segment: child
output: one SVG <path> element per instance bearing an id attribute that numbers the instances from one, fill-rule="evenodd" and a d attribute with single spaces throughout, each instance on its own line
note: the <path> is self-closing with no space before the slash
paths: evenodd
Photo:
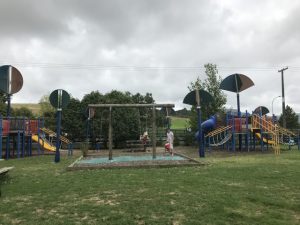
<path id="1" fill-rule="evenodd" d="M 174 135 L 172 131 L 168 128 L 167 133 L 167 141 L 169 144 L 169 150 L 172 156 L 173 156 L 173 149 Z"/>

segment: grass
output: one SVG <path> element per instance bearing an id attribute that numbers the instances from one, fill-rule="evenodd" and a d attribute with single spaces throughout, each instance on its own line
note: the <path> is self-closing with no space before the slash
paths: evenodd
<path id="1" fill-rule="evenodd" d="M 40 113 L 40 106 L 39 104 L 29 103 L 13 103 L 12 106 L 12 108 L 18 109 L 17 108 L 25 107 L 32 111 L 33 114 L 35 115 L 39 115 Z"/>
<path id="2" fill-rule="evenodd" d="M 171 117 L 171 128 L 174 129 L 186 129 L 186 128 L 188 124 L 189 119 L 187 118 L 175 117 Z"/>
<path id="3" fill-rule="evenodd" d="M 75 158 L 62 157 L 61 162 L 57 164 L 53 163 L 54 156 L 41 156 L 0 162 L 1 166 L 15 166 L 2 188 L 2 196 L 0 200 L 0 224 L 128 224 L 254 224 L 300 224 L 300 172 L 299 168 L 300 154 L 298 150 L 283 152 L 278 158 L 272 154 L 250 153 L 233 155 L 225 154 L 208 154 L 204 161 L 208 162 L 207 166 L 194 167 L 154 169 L 122 169 L 92 170 L 67 172 L 66 168 Z M 186 150 L 194 155 L 198 154 L 196 149 L 187 149 Z"/>

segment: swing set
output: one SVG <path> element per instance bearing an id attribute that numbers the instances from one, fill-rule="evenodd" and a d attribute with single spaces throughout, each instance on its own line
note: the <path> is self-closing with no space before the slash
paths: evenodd
<path id="1" fill-rule="evenodd" d="M 108 120 L 109 124 L 108 135 L 109 161 L 113 159 L 113 153 L 112 149 L 113 141 L 112 130 L 113 132 L 112 119 L 112 110 L 115 108 L 151 108 L 152 110 L 152 158 L 155 159 L 156 157 L 156 135 L 157 131 L 156 124 L 156 108 L 172 108 L 176 105 L 172 104 L 90 104 L 88 105 L 89 115 L 90 115 L 94 114 L 97 107 L 98 108 L 108 108 L 109 110 Z"/>

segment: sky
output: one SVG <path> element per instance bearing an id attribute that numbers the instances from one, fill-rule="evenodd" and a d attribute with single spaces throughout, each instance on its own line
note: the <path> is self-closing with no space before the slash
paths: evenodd
<path id="1" fill-rule="evenodd" d="M 260 106 L 265 106 L 276 114 L 281 114 L 281 74 L 277 71 L 287 66 L 288 70 L 284 71 L 284 82 L 286 102 L 296 112 L 300 112 L 300 97 L 299 93 L 300 75 L 300 1 L 296 0 L 185 0 L 83 0 L 0 0 L 0 7 L 0 65 L 12 65 L 20 71 L 24 80 L 23 88 L 12 97 L 12 103 L 38 103 L 42 96 L 49 94 L 56 89 L 64 89 L 80 101 L 85 94 L 95 91 L 105 94 L 113 90 L 128 91 L 132 93 L 152 93 L 156 103 L 174 103 L 177 110 L 188 106 L 182 103 L 184 97 L 189 91 L 187 87 L 199 77 L 203 81 L 206 77 L 203 64 L 212 63 L 217 65 L 219 76 L 223 79 L 234 73 L 241 73 L 252 79 L 256 85 L 240 93 L 241 109 L 251 111 Z M 236 108 L 236 94 L 224 91 L 227 97 L 227 108 Z"/>

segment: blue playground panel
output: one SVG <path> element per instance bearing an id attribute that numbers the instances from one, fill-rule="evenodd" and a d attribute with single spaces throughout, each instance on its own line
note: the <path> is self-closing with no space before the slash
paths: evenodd
<path id="1" fill-rule="evenodd" d="M 154 158 L 153 160 L 152 155 L 148 155 L 150 156 L 117 156 L 112 159 L 114 160 L 110 160 L 106 157 L 100 157 L 80 160 L 76 163 L 79 164 L 105 164 L 122 162 L 126 162 L 145 161 L 167 161 L 165 160 L 171 161 L 169 160 L 175 161 L 182 160 L 186 160 L 186 158 L 177 155 L 173 156 L 156 156 L 155 160 Z"/>

